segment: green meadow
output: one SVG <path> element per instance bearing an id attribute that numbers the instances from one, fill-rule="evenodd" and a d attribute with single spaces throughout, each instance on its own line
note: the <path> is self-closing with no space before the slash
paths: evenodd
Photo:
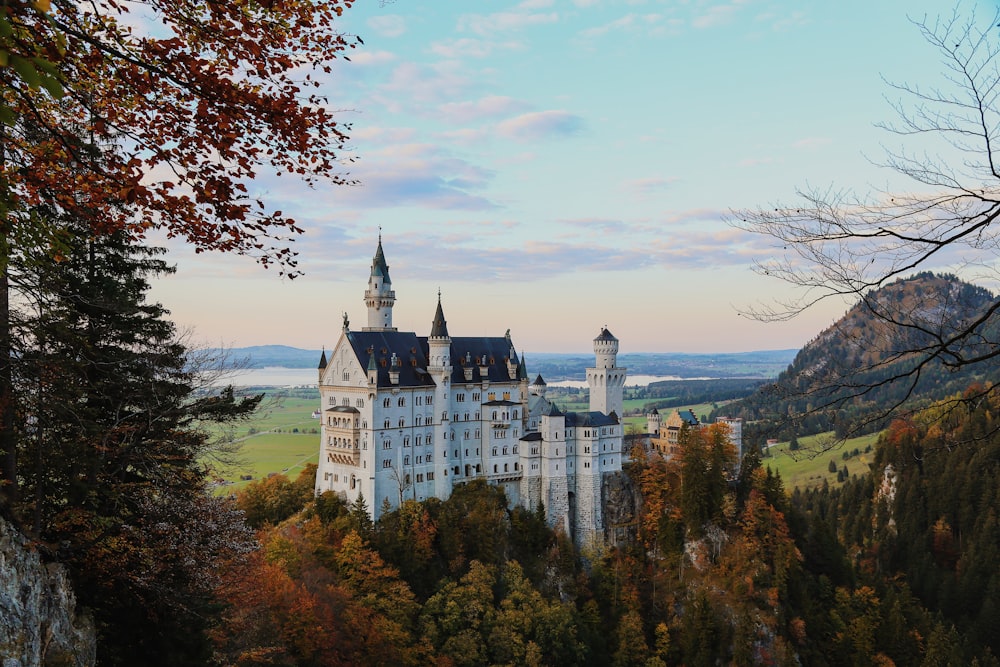
<path id="1" fill-rule="evenodd" d="M 215 436 L 223 441 L 232 442 L 240 447 L 232 464 L 211 463 L 215 477 L 227 483 L 217 488 L 226 491 L 236 490 L 247 484 L 241 477 L 250 476 L 255 480 L 265 477 L 272 473 L 282 473 L 294 479 L 306 464 L 318 462 L 320 420 L 312 418 L 311 414 L 319 405 L 318 399 L 285 397 L 268 394 L 257 413 L 247 421 L 239 422 L 224 430 L 217 430 Z"/>
<path id="2" fill-rule="evenodd" d="M 837 472 L 831 472 L 829 468 L 832 460 L 838 471 L 847 466 L 848 478 L 867 473 L 874 459 L 875 447 L 879 434 L 875 433 L 848 440 L 841 444 L 834 444 L 834 437 L 832 432 L 799 438 L 799 450 L 789 450 L 789 442 L 782 442 L 767 448 L 767 453 L 762 459 L 762 465 L 780 473 L 786 491 L 790 492 L 797 487 L 804 489 L 821 486 L 825 480 L 832 488 L 839 485 Z"/>

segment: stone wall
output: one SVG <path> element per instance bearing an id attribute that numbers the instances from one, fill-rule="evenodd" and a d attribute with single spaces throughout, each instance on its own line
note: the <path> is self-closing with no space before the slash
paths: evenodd
<path id="1" fill-rule="evenodd" d="M 65 570 L 60 564 L 44 564 L 28 540 L 6 521 L 0 518 L 0 667 L 90 667 L 96 662 L 96 633 L 89 616 L 75 614 L 75 598 Z"/>

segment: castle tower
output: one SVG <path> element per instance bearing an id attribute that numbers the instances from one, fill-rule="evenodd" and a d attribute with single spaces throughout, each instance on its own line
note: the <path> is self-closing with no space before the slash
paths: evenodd
<path id="1" fill-rule="evenodd" d="M 395 294 L 391 287 L 391 281 L 381 242 L 381 235 L 379 235 L 378 247 L 373 260 L 370 278 L 364 298 L 368 311 L 368 326 L 363 328 L 363 331 L 393 331 L 397 330 L 392 326 L 392 308 L 395 301 Z"/>
<path id="2" fill-rule="evenodd" d="M 650 412 L 646 414 L 647 426 L 647 432 L 654 437 L 659 437 L 662 422 L 661 417 L 656 408 L 653 408 Z"/>
<path id="3" fill-rule="evenodd" d="M 590 391 L 590 410 L 608 414 L 615 412 L 620 418 L 623 413 L 623 389 L 627 368 L 616 367 L 616 359 L 619 343 L 618 339 L 605 327 L 594 341 L 595 367 L 586 369 L 586 377 Z"/>
<path id="4" fill-rule="evenodd" d="M 450 406 L 450 380 L 453 369 L 450 358 L 451 338 L 448 332 L 441 302 L 441 295 L 439 290 L 437 306 L 428 340 L 428 373 L 433 377 L 435 385 L 434 401 L 435 405 L 435 415 L 433 422 L 435 426 L 435 443 L 446 443 L 450 422 L 447 406 Z M 435 457 L 435 478 L 434 493 L 438 498 L 445 499 L 449 497 L 452 487 L 448 470 L 447 445 L 445 444 L 444 455 Z M 439 411 L 440 419 L 436 418 Z"/>

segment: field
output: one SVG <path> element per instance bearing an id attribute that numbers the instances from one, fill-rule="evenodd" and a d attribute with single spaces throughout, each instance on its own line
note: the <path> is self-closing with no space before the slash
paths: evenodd
<path id="1" fill-rule="evenodd" d="M 240 423 L 227 433 L 219 432 L 218 437 L 230 437 L 241 445 L 236 464 L 229 466 L 215 466 L 215 476 L 227 482 L 222 488 L 228 491 L 241 488 L 249 482 L 240 478 L 248 475 L 255 479 L 259 479 L 271 473 L 283 473 L 294 479 L 305 464 L 318 462 L 320 420 L 311 417 L 311 413 L 319 405 L 316 399 L 266 397 L 262 410 L 249 421 Z"/>
<path id="2" fill-rule="evenodd" d="M 821 486 L 825 479 L 831 487 L 839 485 L 836 472 L 830 472 L 829 468 L 831 459 L 839 471 L 846 466 L 849 476 L 862 475 L 867 473 L 874 458 L 874 449 L 879 434 L 872 434 L 849 440 L 833 449 L 828 449 L 832 436 L 832 432 L 799 438 L 800 450 L 790 451 L 788 442 L 779 443 L 769 448 L 767 454 L 762 460 L 762 466 L 769 466 L 781 475 L 786 491 L 790 492 L 796 487 L 803 489 Z M 855 450 L 859 451 L 857 455 L 851 455 Z"/>

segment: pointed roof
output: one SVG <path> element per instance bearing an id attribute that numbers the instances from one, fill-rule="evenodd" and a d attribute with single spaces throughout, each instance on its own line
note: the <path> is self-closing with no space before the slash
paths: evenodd
<path id="1" fill-rule="evenodd" d="M 439 290 L 437 308 L 434 317 L 430 337 L 436 337 L 445 338 L 449 337 L 446 321 L 443 312 L 441 301 L 441 296 Z"/>
<path id="2" fill-rule="evenodd" d="M 374 353 L 370 354 L 367 369 L 369 371 L 376 371 L 377 367 Z"/>
<path id="3" fill-rule="evenodd" d="M 321 358 L 319 362 L 318 369 L 322 370 L 326 368 L 328 364 L 327 358 L 325 354 L 325 345 L 321 354 Z"/>
<path id="4" fill-rule="evenodd" d="M 533 386 L 544 386 L 547 384 L 544 380 L 540 374 L 538 374 L 533 384 Z"/>
<path id="5" fill-rule="evenodd" d="M 519 360 L 517 367 L 517 371 L 516 375 L 518 380 L 527 380 L 528 378 L 526 364 L 523 353 L 523 351 L 521 357 Z"/>
<path id="6" fill-rule="evenodd" d="M 604 327 L 598 337 L 593 340 L 598 341 L 605 340 L 612 341 L 617 341 L 618 339 L 605 327 Z"/>
<path id="7" fill-rule="evenodd" d="M 391 285 L 391 281 L 388 270 L 388 266 L 386 262 L 383 250 L 381 238 L 381 234 L 379 234 L 377 250 L 373 260 L 371 275 L 374 276 L 381 277 L 384 282 Z"/>
<path id="8" fill-rule="evenodd" d="M 554 403 L 549 403 L 541 412 L 542 416 L 562 416 L 563 414 Z"/>

